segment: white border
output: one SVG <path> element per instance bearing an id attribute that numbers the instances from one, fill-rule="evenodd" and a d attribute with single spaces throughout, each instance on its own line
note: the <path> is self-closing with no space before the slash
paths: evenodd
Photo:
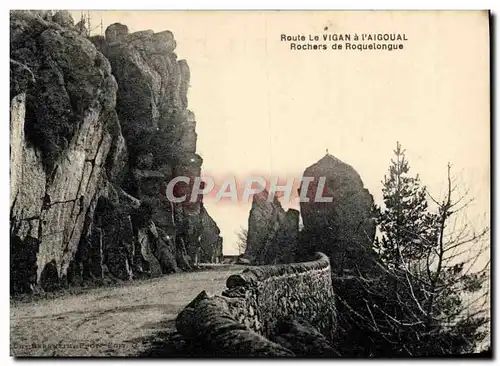
<path id="1" fill-rule="evenodd" d="M 0 135 L 0 148 L 4 151 L 0 154 L 1 180 L 0 208 L 2 206 L 0 225 L 2 235 L 4 239 L 0 248 L 0 257 L 3 262 L 1 267 L 3 272 L 0 278 L 1 287 L 0 292 L 5 297 L 1 304 L 1 309 L 4 321 L 0 335 L 0 340 L 3 347 L 1 356 L 2 364 L 12 365 L 15 361 L 9 355 L 9 336 L 10 330 L 7 321 L 9 314 L 9 236 L 8 204 L 9 178 L 9 128 L 8 87 L 9 83 L 7 70 L 8 70 L 9 28 L 9 9 L 37 9 L 41 8 L 50 9 L 147 9 L 151 10 L 168 9 L 235 9 L 239 10 L 256 9 L 276 9 L 291 10 L 322 9 L 468 9 L 490 9 L 497 17 L 500 12 L 500 4 L 499 0 L 453 1 L 434 0 L 430 1 L 330 1 L 308 0 L 303 2 L 287 1 L 256 0 L 250 1 L 205 1 L 199 0 L 157 1 L 145 0 L 139 1 L 109 0 L 105 2 L 101 0 L 89 0 L 77 3 L 58 0 L 41 2 L 30 0 L 20 0 L 2 3 L 1 21 L 4 31 L 0 33 L 2 44 L 1 50 L 4 55 L 0 60 L 3 64 L 3 71 L 0 75 L 3 87 L 2 91 L 4 95 L 1 99 L 4 104 L 3 111 L 5 119 L 1 125 L 2 131 Z M 158 360 L 158 362 L 178 363 L 187 364 L 195 361 L 168 360 Z M 498 248 L 495 253 L 495 279 L 498 279 Z M 141 365 L 145 360 L 130 360 L 126 364 L 135 365 Z M 124 360 L 104 361 L 110 365 L 120 365 Z M 68 360 L 74 365 L 84 364 L 85 360 Z M 496 22 L 494 38 L 498 41 L 498 22 Z M 494 215 L 494 227 L 498 229 L 498 217 Z M 493 103 L 498 106 L 499 95 L 495 93 L 495 99 Z M 336 364 L 344 364 L 346 361 L 336 360 L 330 360 Z M 466 361 L 468 365 L 481 363 L 479 361 Z M 498 302 L 495 290 L 493 299 L 495 306 Z M 42 364 L 43 360 L 31 361 L 31 364 Z M 495 58 L 498 62 L 498 49 L 494 49 Z M 264 361 L 258 360 L 259 364 L 269 363 L 277 361 Z M 409 363 L 410 361 L 404 361 L 398 360 L 399 364 Z M 413 365 L 426 361 L 411 361 Z M 347 361 L 348 362 L 361 363 L 367 361 Z M 494 147 L 495 156 L 498 156 L 496 147 Z M 462 363 L 462 361 L 453 360 L 454 363 Z M 496 234 L 491 245 L 496 242 Z M 495 138 L 498 142 L 498 133 Z M 494 333 L 497 334 L 495 325 Z M 495 76 L 495 85 L 497 81 Z"/>

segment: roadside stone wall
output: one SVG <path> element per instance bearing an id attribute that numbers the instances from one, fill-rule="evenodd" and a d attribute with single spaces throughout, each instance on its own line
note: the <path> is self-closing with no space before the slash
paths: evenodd
<path id="1" fill-rule="evenodd" d="M 336 325 L 335 303 L 332 285 L 330 263 L 328 257 L 321 253 L 317 253 L 313 261 L 308 262 L 279 265 L 271 265 L 247 268 L 240 274 L 230 276 L 227 280 L 227 289 L 219 296 L 208 296 L 204 291 L 180 313 L 176 322 L 177 329 L 185 337 L 196 340 L 217 352 L 233 354 L 244 355 L 291 356 L 295 354 L 289 349 L 277 343 L 280 336 L 279 324 L 284 321 L 299 320 L 310 325 L 310 333 L 322 338 L 322 343 L 326 345 L 334 336 Z"/>
<path id="2" fill-rule="evenodd" d="M 265 357 L 294 357 L 294 352 L 264 337 L 260 334 L 249 329 L 243 324 L 239 322 L 232 317 L 227 299 L 221 296 L 209 296 L 204 290 L 180 313 L 176 320 L 176 327 L 183 336 L 198 344 L 200 355 L 222 357 L 240 356 Z"/>
<path id="3" fill-rule="evenodd" d="M 317 253 L 313 261 L 301 263 L 250 267 L 237 275 L 230 276 L 227 281 L 227 290 L 223 292 L 223 296 L 241 300 L 230 302 L 230 308 L 233 316 L 248 327 L 268 337 L 272 337 L 277 323 L 281 319 L 292 317 L 299 317 L 309 322 L 328 338 L 332 338 L 336 323 L 334 297 L 331 279 L 331 270 L 328 257 L 321 253 Z"/>

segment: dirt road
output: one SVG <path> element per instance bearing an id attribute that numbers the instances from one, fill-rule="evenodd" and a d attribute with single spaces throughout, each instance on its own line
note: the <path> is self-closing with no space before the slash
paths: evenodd
<path id="1" fill-rule="evenodd" d="M 177 313 L 203 290 L 219 295 L 225 287 L 225 282 L 228 276 L 241 271 L 243 267 L 233 266 L 196 272 L 176 274 L 148 280 L 133 282 L 117 287 L 105 287 L 92 289 L 76 295 L 65 295 L 51 300 L 39 300 L 29 303 L 11 303 L 11 355 L 16 356 L 131 356 L 144 354 L 148 347 L 148 339 L 154 339 L 156 333 L 174 329 Z"/>

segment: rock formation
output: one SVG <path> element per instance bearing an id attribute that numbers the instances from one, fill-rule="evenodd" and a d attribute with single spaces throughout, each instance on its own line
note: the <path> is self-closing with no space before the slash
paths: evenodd
<path id="1" fill-rule="evenodd" d="M 178 61 L 174 51 L 176 45 L 172 33 L 147 31 L 129 34 L 126 25 L 112 24 L 106 31 L 106 37 L 84 38 L 68 12 L 11 11 L 10 80 L 11 119 L 10 124 L 10 162 L 11 190 L 10 198 L 12 291 L 30 291 L 36 285 L 48 290 L 60 282 L 80 283 L 88 280 L 99 281 L 106 277 L 123 281 L 143 275 L 167 273 L 192 267 L 200 250 L 202 235 L 220 252 L 219 229 L 204 209 L 200 199 L 193 203 L 171 203 L 165 196 L 165 182 L 178 175 L 199 176 L 203 159 L 196 154 L 195 115 L 187 109 L 187 87 L 189 83 L 189 69 L 185 61 Z"/>
<path id="2" fill-rule="evenodd" d="M 314 181 L 310 183 L 306 192 L 309 202 L 301 202 L 300 205 L 304 228 L 301 233 L 299 254 L 307 257 L 310 253 L 321 251 L 330 257 L 333 272 L 344 274 L 344 270 L 351 271 L 358 269 L 363 272 L 372 266 L 374 257 L 372 246 L 375 234 L 375 224 L 372 213 L 373 203 L 373 198 L 368 190 L 364 188 L 362 180 L 353 167 L 328 154 L 306 169 L 303 176 L 314 178 Z M 333 202 L 314 202 L 320 176 L 326 178 L 325 185 L 322 193 L 322 197 L 333 197 Z M 300 189 L 305 189 L 304 184 Z"/>
<path id="3" fill-rule="evenodd" d="M 293 262 L 297 246 L 299 218 L 299 211 L 291 209 L 285 212 L 276 196 L 270 203 L 268 200 L 268 192 L 265 190 L 261 193 L 254 195 L 248 221 L 248 231 L 247 240 L 244 258 L 248 259 L 255 264 L 266 264 L 289 263 Z"/>
<path id="4" fill-rule="evenodd" d="M 221 263 L 223 258 L 222 245 L 222 239 L 219 235 L 220 231 L 214 220 L 210 216 L 204 207 L 202 207 L 201 212 L 201 221 L 202 231 L 200 241 L 200 252 L 199 261 L 203 263 Z"/>
<path id="5" fill-rule="evenodd" d="M 164 183 L 178 176 L 197 177 L 201 174 L 202 159 L 196 152 L 195 114 L 187 109 L 187 92 L 190 75 L 189 68 L 185 60 L 178 60 L 174 51 L 176 43 L 171 32 L 142 31 L 129 34 L 126 25 L 116 23 L 108 26 L 105 39 L 94 37 L 93 41 L 110 61 L 113 73 L 118 83 L 117 106 L 116 108 L 128 148 L 130 170 L 124 184 L 127 190 L 141 199 L 146 199 L 150 203 L 157 231 L 160 235 L 159 242 L 160 247 L 170 247 L 176 263 L 172 263 L 169 270 L 174 271 L 176 266 L 188 270 L 192 263 L 198 262 L 202 248 L 205 260 L 219 258 L 207 248 L 220 252 L 221 240 L 218 227 L 203 208 L 201 198 L 192 203 L 171 204 L 164 195 Z M 201 239 L 209 241 L 201 243 Z"/>

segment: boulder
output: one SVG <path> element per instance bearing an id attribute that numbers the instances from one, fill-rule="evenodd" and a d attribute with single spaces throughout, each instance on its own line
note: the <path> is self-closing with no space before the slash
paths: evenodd
<path id="1" fill-rule="evenodd" d="M 107 42 L 111 43 L 112 42 L 117 42 L 125 40 L 129 32 L 127 26 L 120 23 L 114 23 L 107 27 L 105 31 L 105 37 L 107 41 Z"/>
<path id="2" fill-rule="evenodd" d="M 52 21 L 62 26 L 63 27 L 72 28 L 74 25 L 74 21 L 69 11 L 65 10 L 58 10 L 52 17 Z"/>

